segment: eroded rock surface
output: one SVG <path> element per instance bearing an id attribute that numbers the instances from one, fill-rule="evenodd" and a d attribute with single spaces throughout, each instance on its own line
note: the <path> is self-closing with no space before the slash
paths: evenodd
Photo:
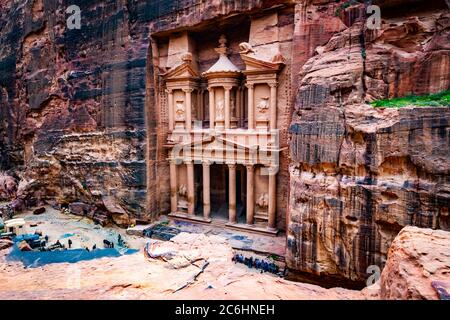
<path id="1" fill-rule="evenodd" d="M 450 288 L 450 232 L 412 227 L 405 227 L 394 240 L 389 250 L 388 259 L 380 279 L 380 297 L 383 299 L 439 299 L 449 295 L 448 289 Z"/>
<path id="2" fill-rule="evenodd" d="M 147 141 L 145 122 L 146 67 L 147 51 L 149 45 L 147 21 L 155 16 L 144 17 L 147 11 L 138 11 L 136 1 L 82 2 L 82 26 L 80 30 L 67 28 L 67 4 L 38 0 L 17 2 L 2 0 L 0 6 L 0 93 L 1 144 L 0 169 L 14 169 L 23 181 L 35 180 L 35 185 L 27 190 L 26 196 L 18 197 L 22 206 L 31 206 L 44 201 L 67 203 L 78 201 L 93 203 L 96 194 L 116 197 L 129 213 L 144 220 L 150 218 L 146 211 L 146 169 L 145 156 Z"/>
<path id="3" fill-rule="evenodd" d="M 333 11 L 331 3 L 324 11 L 320 4 L 312 4 L 303 8 L 310 18 L 304 22 L 306 26 L 339 14 L 346 27 L 335 31 L 318 43 L 315 51 L 302 67 L 299 76 L 300 81 L 291 128 L 291 169 L 287 261 L 291 269 L 305 271 L 324 276 L 341 276 L 364 284 L 369 275 L 367 269 L 371 264 L 383 268 L 391 241 L 405 225 L 450 230 L 449 135 L 450 108 L 425 107 L 394 109 L 375 109 L 368 105 L 370 101 L 412 94 L 421 95 L 447 90 L 450 85 L 448 38 L 450 34 L 447 5 L 443 2 L 428 7 L 404 12 L 380 1 L 383 21 L 381 30 L 369 30 L 361 19 L 363 7 L 357 5 L 346 8 L 337 3 L 339 11 Z"/>
<path id="4" fill-rule="evenodd" d="M 381 6 L 383 22 L 381 30 L 367 30 L 364 21 L 364 6 L 343 0 L 193 1 L 186 7 L 178 1 L 138 1 L 132 0 L 82 1 L 82 30 L 68 30 L 66 24 L 65 4 L 48 1 L 0 0 L 0 170 L 13 170 L 17 175 L 17 191 L 9 182 L 0 186 L 0 197 L 10 197 L 9 190 L 16 194 L 11 206 L 16 210 L 45 203 L 56 204 L 81 203 L 91 206 L 104 206 L 102 198 L 111 195 L 124 211 L 113 213 L 112 219 L 125 226 L 136 220 L 147 220 L 169 209 L 169 173 L 164 146 L 167 132 L 167 117 L 157 102 L 164 93 L 158 84 L 160 75 L 167 71 L 165 62 L 170 61 L 165 35 L 179 28 L 203 29 L 206 41 L 212 24 L 230 31 L 233 41 L 231 59 L 239 65 L 238 43 L 248 36 L 230 20 L 248 27 L 250 16 L 257 17 L 271 10 L 279 10 L 277 22 L 272 24 L 261 18 L 248 37 L 262 50 L 273 45 L 270 35 L 278 33 L 279 47 L 286 59 L 286 66 L 280 79 L 279 104 L 291 110 L 280 125 L 283 142 L 290 133 L 290 158 L 287 150 L 283 151 L 278 178 L 278 228 L 288 230 L 287 262 L 291 269 L 364 282 L 368 265 L 384 265 L 390 243 L 403 226 L 411 225 L 449 230 L 449 108 L 408 108 L 400 110 L 374 109 L 366 104 L 372 100 L 413 94 L 420 95 L 449 89 L 449 26 L 448 1 L 404 0 L 372 2 Z M 199 62 L 204 69 L 216 57 L 204 53 Z M 152 47 L 162 47 L 157 57 Z M 150 36 L 158 33 L 160 40 Z"/>

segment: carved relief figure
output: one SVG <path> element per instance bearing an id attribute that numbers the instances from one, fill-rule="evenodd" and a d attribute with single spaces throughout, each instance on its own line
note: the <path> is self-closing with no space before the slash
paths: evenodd
<path id="1" fill-rule="evenodd" d="M 186 186 L 182 184 L 179 188 L 178 191 L 178 207 L 181 209 L 187 209 L 188 205 L 187 198 L 187 188 Z"/>
<path id="2" fill-rule="evenodd" d="M 216 108 L 216 120 L 219 121 L 224 120 L 224 103 L 223 99 L 221 99 L 217 101 Z"/>
<path id="3" fill-rule="evenodd" d="M 256 107 L 257 107 L 258 113 L 258 118 L 266 119 L 267 117 L 267 112 L 269 108 L 269 97 L 262 97 Z"/>
<path id="4" fill-rule="evenodd" d="M 233 98 L 231 98 L 230 101 L 231 116 L 234 117 L 236 116 L 236 106 L 235 99 Z"/>
<path id="5" fill-rule="evenodd" d="M 181 197 L 186 197 L 187 195 L 187 187 L 184 185 L 180 185 L 178 192 L 178 195 Z"/>
<path id="6" fill-rule="evenodd" d="M 175 116 L 177 121 L 184 121 L 185 112 L 184 101 L 182 100 L 178 100 L 176 101 L 175 112 Z"/>
<path id="7" fill-rule="evenodd" d="M 268 194 L 266 193 L 262 193 L 259 198 L 258 198 L 256 203 L 259 210 L 260 211 L 267 211 L 268 207 Z"/>
<path id="8" fill-rule="evenodd" d="M 195 102 L 192 102 L 191 105 L 191 116 L 193 120 L 197 120 L 197 111 L 196 107 Z"/>

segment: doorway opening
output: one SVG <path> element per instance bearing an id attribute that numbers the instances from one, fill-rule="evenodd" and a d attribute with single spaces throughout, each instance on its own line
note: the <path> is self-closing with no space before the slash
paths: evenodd
<path id="1" fill-rule="evenodd" d="M 229 173 L 228 166 L 224 164 L 212 164 L 210 167 L 210 180 L 211 178 L 210 186 L 211 208 L 211 218 L 216 220 L 229 221 Z M 246 200 L 246 171 L 244 165 L 236 165 L 236 207 L 237 223 L 246 223 L 246 212 L 245 208 Z"/>

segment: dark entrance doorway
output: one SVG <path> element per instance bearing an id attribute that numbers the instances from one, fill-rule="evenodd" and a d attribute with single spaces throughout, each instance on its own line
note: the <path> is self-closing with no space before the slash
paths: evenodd
<path id="1" fill-rule="evenodd" d="M 211 218 L 221 220 L 228 221 L 228 192 L 229 188 L 228 169 L 226 165 L 220 164 L 212 164 L 210 167 L 210 172 L 211 204 Z"/>
<path id="2" fill-rule="evenodd" d="M 225 221 L 229 221 L 229 214 L 228 210 L 229 200 L 229 176 L 228 165 L 220 164 L 212 164 L 210 167 L 210 175 L 211 183 L 210 181 L 211 193 L 211 218 Z M 237 218 L 239 223 L 245 223 L 246 220 L 245 215 L 246 191 L 246 172 L 245 167 L 241 165 L 236 165 L 236 202 Z"/>
<path id="3" fill-rule="evenodd" d="M 203 214 L 203 173 L 202 164 L 194 164 L 194 186 L 195 192 L 194 190 L 195 208 L 195 215 L 202 216 Z"/>

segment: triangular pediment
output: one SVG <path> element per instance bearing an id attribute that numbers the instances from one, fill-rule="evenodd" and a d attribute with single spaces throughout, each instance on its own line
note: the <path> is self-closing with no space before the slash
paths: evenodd
<path id="1" fill-rule="evenodd" d="M 221 137 L 209 136 L 209 137 L 199 140 L 184 144 L 182 147 L 186 147 L 191 146 L 195 148 L 201 147 L 203 149 L 208 149 L 210 150 L 223 149 L 250 150 L 248 146 L 241 144 L 237 143 L 233 141 L 222 138 Z"/>
<path id="2" fill-rule="evenodd" d="M 183 63 L 173 68 L 163 75 L 166 80 L 171 80 L 190 79 L 196 79 L 200 77 L 199 73 L 194 69 L 190 63 L 184 62 Z"/>
<path id="3" fill-rule="evenodd" d="M 253 56 L 252 56 L 245 54 L 241 54 L 241 58 L 244 62 L 246 66 L 246 70 L 244 71 L 269 71 L 275 72 L 281 69 L 283 62 L 271 62 L 259 59 Z"/>
<path id="4" fill-rule="evenodd" d="M 272 157 L 273 154 L 282 151 L 278 149 L 262 148 L 257 145 L 250 146 L 230 140 L 224 138 L 220 136 L 212 135 L 205 138 L 187 143 L 175 144 L 171 146 L 170 157 L 172 159 L 178 159 L 182 161 L 189 161 L 193 160 L 202 162 L 206 161 L 218 163 L 254 163 L 267 161 L 267 157 Z"/>
<path id="5" fill-rule="evenodd" d="M 218 145 L 221 145 L 227 147 L 225 148 L 230 148 L 238 150 L 243 150 L 247 151 L 251 149 L 247 146 L 243 144 L 240 144 L 236 142 L 222 138 L 218 137 L 216 140 Z"/>

